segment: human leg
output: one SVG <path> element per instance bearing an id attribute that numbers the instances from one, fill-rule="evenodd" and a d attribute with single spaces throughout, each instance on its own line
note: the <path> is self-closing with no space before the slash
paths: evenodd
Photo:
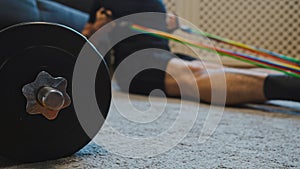
<path id="1" fill-rule="evenodd" d="M 218 65 L 211 63 L 202 63 L 199 61 L 193 61 L 191 62 L 178 59 L 172 59 L 169 63 L 166 70 L 168 73 L 165 78 L 165 89 L 167 94 L 171 96 L 178 96 L 183 95 L 191 97 L 196 97 L 199 95 L 201 100 L 207 102 L 211 102 L 212 90 L 216 92 L 222 92 L 222 90 L 226 90 L 227 94 L 226 99 L 226 104 L 228 105 L 244 103 L 255 102 L 263 102 L 267 100 L 264 93 L 264 83 L 267 76 L 268 78 L 268 73 L 260 72 L 252 70 L 248 70 L 228 68 L 223 69 Z M 196 80 L 198 87 L 199 93 L 195 93 L 193 89 L 193 80 Z M 222 82 L 218 82 L 218 80 L 223 80 L 221 76 L 225 75 L 226 83 L 227 84 L 222 84 Z M 221 104 L 222 100 L 218 100 L 218 98 L 214 100 L 213 104 Z M 218 85 L 212 89 L 211 80 Z M 180 82 L 181 87 L 186 90 L 181 91 L 178 85 L 176 85 Z M 208 74 L 206 69 L 210 69 L 212 73 Z M 186 67 L 188 67 L 192 73 L 188 73 Z M 226 85 L 225 89 L 224 85 Z"/>

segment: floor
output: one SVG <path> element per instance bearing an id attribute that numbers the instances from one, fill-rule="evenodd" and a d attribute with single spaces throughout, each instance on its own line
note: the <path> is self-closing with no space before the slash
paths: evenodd
<path id="1" fill-rule="evenodd" d="M 150 100 L 146 97 L 140 96 L 130 96 L 131 100 L 131 104 L 135 106 L 135 110 L 143 111 L 142 116 L 133 119 L 135 114 L 121 114 L 118 112 L 131 112 L 126 106 L 127 97 L 124 93 L 114 92 L 115 103 L 121 104 L 120 107 L 112 106 L 107 122 L 94 141 L 73 156 L 58 160 L 31 164 L 17 164 L 4 159 L 0 159 L 0 166 L 7 168 L 128 168 L 300 168 L 300 103 L 275 101 L 262 105 L 247 105 L 225 108 L 224 113 L 220 113 L 223 108 L 217 107 L 211 107 L 205 104 L 200 104 L 189 101 L 181 101 L 176 99 L 152 98 Z M 166 107 L 163 109 L 156 105 L 161 105 L 167 102 Z M 159 112 L 152 116 L 151 111 L 155 112 Z M 135 123 L 127 119 L 136 120 Z M 145 141 L 136 141 L 140 138 Z M 152 119 L 152 121 L 147 122 L 147 119 Z M 220 116 L 221 118 L 220 122 L 217 121 Z"/>

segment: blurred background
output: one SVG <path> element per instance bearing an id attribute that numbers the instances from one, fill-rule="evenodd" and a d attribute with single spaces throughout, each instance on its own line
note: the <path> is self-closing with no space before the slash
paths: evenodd
<path id="1" fill-rule="evenodd" d="M 164 0 L 168 10 L 187 20 L 201 30 L 213 34 L 250 45 L 270 50 L 279 53 L 300 59 L 300 10 L 300 0 Z M 88 18 L 87 13 L 91 10 L 94 0 L 0 0 L 0 29 L 20 22 L 37 21 L 41 21 L 61 23 L 71 27 L 78 31 L 81 31 Z M 171 43 L 172 50 L 176 52 L 180 51 L 190 55 L 196 55 L 189 48 L 177 43 Z M 222 58 L 225 64 L 237 66 L 248 66 L 242 63 L 227 58 Z M 187 38 L 195 38 L 178 31 L 174 33 Z M 223 47 L 229 49 L 233 47 L 218 44 L 214 44 L 218 47 Z M 203 51 L 195 50 L 203 56 L 210 54 L 202 54 Z"/>
<path id="2" fill-rule="evenodd" d="M 300 59 L 300 10 L 300 0 L 187 0 L 164 0 L 168 10 L 174 12 L 181 17 L 188 20 L 200 29 L 200 30 L 243 43 L 270 50 L 279 53 Z M 173 50 L 178 51 L 183 51 L 186 53 L 192 54 L 190 50 L 178 44 L 172 43 Z M 222 58 L 225 64 L 238 66 L 240 65 L 245 66 L 244 64 L 227 58 Z M 224 47 L 228 49 L 233 49 L 229 46 L 214 44 L 219 47 Z"/>

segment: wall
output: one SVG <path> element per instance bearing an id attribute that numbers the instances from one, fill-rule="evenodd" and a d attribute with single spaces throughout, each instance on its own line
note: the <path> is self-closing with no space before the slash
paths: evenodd
<path id="1" fill-rule="evenodd" d="M 263 48 L 294 57 L 300 58 L 300 0 L 165 0 L 168 10 L 175 12 L 180 16 L 190 21 L 203 31 L 211 33 L 237 41 L 251 45 Z M 173 43 L 174 51 L 184 51 L 190 54 L 190 51 L 177 44 Z M 226 46 L 223 45 L 219 46 L 229 48 Z M 228 63 L 233 61 L 228 61 L 225 59 Z M 186 34 L 185 37 L 189 37 Z"/>

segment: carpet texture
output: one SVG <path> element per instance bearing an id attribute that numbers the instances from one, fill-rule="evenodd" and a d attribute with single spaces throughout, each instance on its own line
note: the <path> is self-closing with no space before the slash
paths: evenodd
<path id="1" fill-rule="evenodd" d="M 300 168 L 300 103 L 276 101 L 270 102 L 263 105 L 247 105 L 225 108 L 222 118 L 212 136 L 204 143 L 199 142 L 199 137 L 210 108 L 208 104 L 201 104 L 189 101 L 180 102 L 180 100 L 174 99 L 152 98 L 150 103 L 148 97 L 138 96 L 130 96 L 132 105 L 138 110 L 144 111 L 154 105 L 154 112 L 156 111 L 155 106 L 167 101 L 167 105 L 153 122 L 145 123 L 132 123 L 121 114 L 120 111 L 125 112 L 130 110 L 125 108 L 119 109 L 112 105 L 112 107 L 106 124 L 93 142 L 74 155 L 66 158 L 52 161 L 30 164 L 20 164 L 4 159 L 0 159 L 0 166 L 7 168 L 118 168 L 271 168 Z M 151 157 L 136 158 L 133 156 L 125 157 L 124 155 L 115 153 L 123 148 L 128 154 L 134 155 L 137 147 L 130 145 L 124 145 L 124 140 L 114 138 L 114 132 L 111 132 L 110 127 L 122 134 L 132 138 L 137 137 L 143 138 L 154 137 L 162 133 L 174 124 L 181 111 L 186 117 L 193 116 L 194 107 L 198 109 L 197 118 L 190 123 L 195 122 L 185 137 L 177 145 L 170 147 L 168 151 L 159 154 Z M 114 94 L 116 103 L 121 103 L 126 101 L 126 95 L 115 90 Z M 117 145 L 115 151 L 102 145 L 98 145 L 99 140 Z M 144 146 L 142 151 L 149 152 L 154 151 L 150 143 Z M 168 137 L 171 145 L 174 134 Z M 184 127 L 190 124 L 180 124 Z M 177 134 L 184 134 L 181 130 Z"/>

